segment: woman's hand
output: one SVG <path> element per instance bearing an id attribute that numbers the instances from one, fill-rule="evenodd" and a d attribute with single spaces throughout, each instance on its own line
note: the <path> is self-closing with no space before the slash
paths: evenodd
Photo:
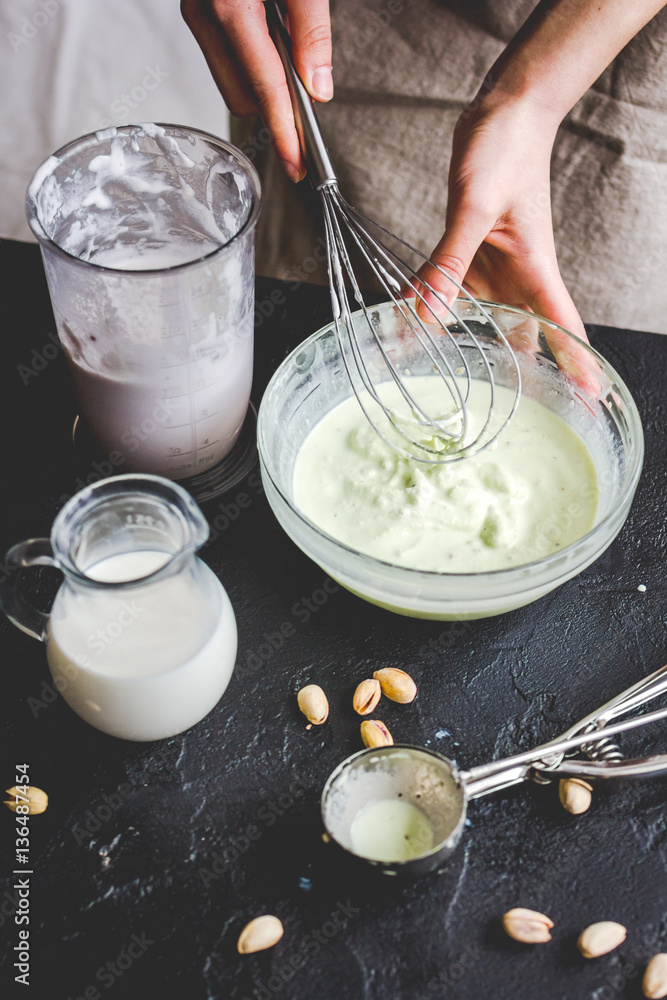
<path id="1" fill-rule="evenodd" d="M 523 308 L 554 321 L 587 342 L 585 327 L 560 275 L 555 251 L 550 203 L 550 158 L 557 125 L 544 110 L 525 100 L 475 102 L 460 118 L 454 133 L 445 234 L 430 258 L 476 297 Z M 595 395 L 600 389 L 597 364 L 586 349 L 555 329 L 544 331 L 557 362 L 584 391 Z M 426 264 L 420 271 L 421 276 L 451 304 L 459 290 L 436 269 Z M 537 350 L 539 328 L 528 323 L 509 338 L 516 350 Z M 444 309 L 428 291 L 424 297 L 440 316 Z M 429 310 L 422 303 L 417 309 L 428 322 Z"/>
<path id="2" fill-rule="evenodd" d="M 181 12 L 202 50 L 214 79 L 230 111 L 234 116 L 243 117 L 259 114 L 271 134 L 276 151 L 291 179 L 296 182 L 305 176 L 306 168 L 299 145 L 290 98 L 282 63 L 268 31 L 264 3 L 259 0 L 181 0 Z M 286 0 L 295 67 L 314 100 L 328 101 L 333 95 L 331 36 L 328 0 Z"/>
<path id="3" fill-rule="evenodd" d="M 530 308 L 586 339 L 583 324 L 560 276 L 554 246 L 550 206 L 549 170 L 552 145 L 559 123 L 621 49 L 664 5 L 664 0 L 569 0 L 541 0 L 491 68 L 475 103 L 462 115 L 454 134 L 445 234 L 432 255 L 434 261 L 477 296 Z M 425 266 L 420 273 L 449 300 L 456 297 L 451 285 L 436 269 Z"/>
<path id="4" fill-rule="evenodd" d="M 585 340 L 585 328 L 560 275 L 554 243 L 550 199 L 550 158 L 557 125 L 542 108 L 525 99 L 477 101 L 462 113 L 454 133 L 445 234 L 430 257 L 474 296 L 528 309 L 555 321 Z M 458 289 L 435 269 L 425 265 L 419 274 L 451 302 L 456 296 Z"/>

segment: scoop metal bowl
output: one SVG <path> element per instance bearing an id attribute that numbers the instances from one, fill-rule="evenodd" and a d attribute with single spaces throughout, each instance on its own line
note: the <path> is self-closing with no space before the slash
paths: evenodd
<path id="1" fill-rule="evenodd" d="M 593 779 L 648 777 L 667 773 L 667 753 L 627 761 L 609 738 L 617 734 L 667 718 L 667 707 L 620 722 L 608 723 L 667 692 L 667 666 L 664 666 L 586 716 L 560 736 L 531 750 L 464 771 L 443 755 L 427 748 L 404 744 L 362 750 L 345 759 L 331 774 L 322 792 L 321 815 L 327 835 L 347 856 L 376 868 L 383 874 L 414 877 L 440 868 L 458 845 L 465 823 L 468 803 L 471 799 L 530 779 L 543 783 L 565 776 Z M 361 810 L 371 802 L 400 799 L 419 809 L 425 816 L 433 833 L 433 847 L 406 860 L 381 860 L 356 853 L 353 846 L 352 827 Z M 585 751 L 588 759 L 572 759 L 572 753 Z"/>

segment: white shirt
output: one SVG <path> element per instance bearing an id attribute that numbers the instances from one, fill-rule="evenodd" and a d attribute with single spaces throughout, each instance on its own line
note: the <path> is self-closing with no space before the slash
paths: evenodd
<path id="1" fill-rule="evenodd" d="M 1 0 L 0 15 L 0 237 L 34 241 L 25 218 L 25 191 L 35 170 L 53 152 L 79 136 L 107 126 L 152 121 L 191 126 L 228 139 L 229 115 L 195 38 L 181 16 L 178 0 Z"/>

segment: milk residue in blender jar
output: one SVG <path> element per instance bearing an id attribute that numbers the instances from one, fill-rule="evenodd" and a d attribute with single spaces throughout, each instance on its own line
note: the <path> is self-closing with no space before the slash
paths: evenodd
<path id="1" fill-rule="evenodd" d="M 124 471 L 147 471 L 177 479 L 211 468 L 231 450 L 245 417 L 252 378 L 254 278 L 252 245 L 237 239 L 253 207 L 249 181 L 233 160 L 182 133 L 177 140 L 160 125 L 146 125 L 100 131 L 82 152 L 74 169 L 52 158 L 32 181 L 52 240 L 70 255 L 95 266 L 87 272 L 46 261 L 54 288 L 58 325 L 78 402 L 92 435 L 107 453 L 122 452 Z"/>

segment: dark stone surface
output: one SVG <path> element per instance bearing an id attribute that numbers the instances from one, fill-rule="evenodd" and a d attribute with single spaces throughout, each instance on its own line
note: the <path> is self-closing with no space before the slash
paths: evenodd
<path id="1" fill-rule="evenodd" d="M 358 681 L 383 664 L 409 669 L 419 684 L 419 698 L 409 707 L 385 702 L 381 716 L 398 740 L 432 746 L 469 767 L 548 738 L 665 661 L 666 405 L 667 337 L 595 328 L 590 338 L 627 381 L 643 417 L 647 450 L 644 471 L 628 522 L 610 549 L 587 571 L 530 607 L 480 622 L 453 624 L 406 619 L 378 609 L 339 589 L 312 613 L 303 603 L 322 587 L 326 576 L 284 535 L 259 489 L 246 484 L 203 507 L 210 522 L 243 491 L 253 500 L 200 554 L 220 576 L 235 608 L 239 629 L 239 665 L 217 709 L 190 731 L 161 743 L 133 744 L 107 737 L 81 722 L 60 698 L 37 709 L 49 678 L 43 647 L 2 620 L 2 788 L 15 784 L 14 763 L 29 762 L 31 780 L 50 794 L 48 812 L 31 820 L 30 942 L 32 958 L 31 988 L 13 987 L 12 949 L 19 937 L 12 916 L 14 821 L 8 809 L 0 815 L 2 956 L 0 995 L 64 1000 L 81 996 L 154 997 L 355 1000 L 414 1000 L 437 997 L 560 1000 L 640 998 L 643 966 L 653 952 L 667 950 L 667 782 L 659 780 L 615 783 L 597 792 L 591 812 L 572 818 L 559 806 L 555 787 L 527 785 L 472 803 L 464 839 L 443 873 L 406 885 L 368 883 L 333 862 L 319 836 L 319 796 L 330 770 L 361 745 L 350 697 Z M 2 382 L 3 430 L 2 551 L 19 539 L 48 534 L 54 515 L 76 486 L 68 438 L 73 410 L 61 355 L 27 378 L 54 329 L 37 249 L 0 241 L 4 317 Z M 326 289 L 259 281 L 257 300 L 268 314 L 257 328 L 256 402 L 268 377 L 291 348 L 330 316 Z M 530 947 L 510 942 L 498 928 L 501 914 L 517 904 L 546 911 L 556 923 L 551 944 Z M 586 963 L 574 948 L 577 935 L 588 922 L 617 919 L 629 928 L 627 940 L 614 954 Z M 240 958 L 234 947 L 244 922 L 263 912 L 276 913 L 286 926 L 283 940 L 270 951 Z M 296 707 L 296 690 L 307 682 L 320 682 L 331 698 L 330 721 L 308 732 Z M 631 750 L 667 749 L 664 726 L 622 742 Z M 58 574 L 34 570 L 31 590 L 45 607 L 54 591 Z M 274 638 L 285 621 L 296 629 L 281 645 Z"/>

